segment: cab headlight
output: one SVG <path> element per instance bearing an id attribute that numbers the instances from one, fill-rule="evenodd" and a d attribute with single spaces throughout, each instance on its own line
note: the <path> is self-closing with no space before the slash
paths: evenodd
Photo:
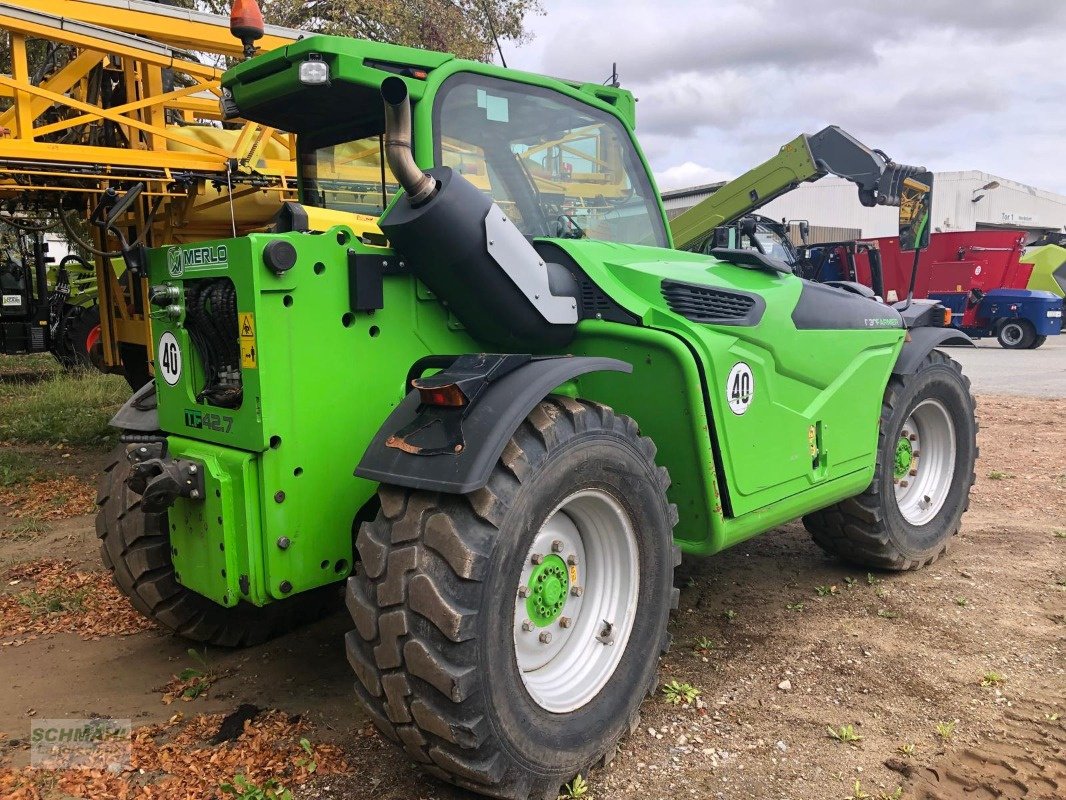
<path id="1" fill-rule="evenodd" d="M 330 79 L 329 68 L 328 63 L 316 58 L 301 63 L 299 69 L 299 78 L 301 82 L 306 85 L 319 85 L 328 83 Z"/>

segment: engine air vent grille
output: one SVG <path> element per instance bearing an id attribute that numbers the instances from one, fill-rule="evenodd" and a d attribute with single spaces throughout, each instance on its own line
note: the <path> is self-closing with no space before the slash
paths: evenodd
<path id="1" fill-rule="evenodd" d="M 723 290 L 715 287 L 666 280 L 662 282 L 661 288 L 663 296 L 672 311 L 694 322 L 709 324 L 740 325 L 755 325 L 761 319 L 764 303 L 758 296 Z"/>

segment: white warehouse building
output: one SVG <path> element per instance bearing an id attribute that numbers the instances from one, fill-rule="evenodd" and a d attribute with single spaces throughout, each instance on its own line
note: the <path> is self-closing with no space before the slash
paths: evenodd
<path id="1" fill-rule="evenodd" d="M 1029 230 L 1031 240 L 1046 232 L 1063 230 L 1066 225 L 1066 196 L 979 171 L 935 172 L 933 198 L 933 231 L 965 231 L 1001 228 L 1016 228 Z M 757 213 L 776 219 L 810 221 L 813 241 L 852 238 L 869 238 L 895 235 L 897 231 L 897 209 L 889 207 L 868 208 L 860 205 L 855 185 L 841 178 L 827 177 L 812 183 L 805 183 L 759 209 Z M 669 216 L 674 216 L 712 193 L 721 183 L 662 193 Z"/>

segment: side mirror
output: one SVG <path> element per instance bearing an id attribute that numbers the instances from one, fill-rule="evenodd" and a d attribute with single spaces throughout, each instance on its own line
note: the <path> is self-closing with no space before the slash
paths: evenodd
<path id="1" fill-rule="evenodd" d="M 742 237 L 754 237 L 757 230 L 757 221 L 751 217 L 745 217 L 739 220 L 738 226 L 739 236 Z"/>
<path id="2" fill-rule="evenodd" d="M 802 243 L 805 247 L 809 244 L 810 232 L 810 223 L 806 220 L 799 220 L 799 231 Z"/>
<path id="3" fill-rule="evenodd" d="M 903 179 L 900 192 L 899 215 L 899 239 L 901 251 L 921 250 L 929 245 L 933 175 L 929 172 L 918 172 Z"/>

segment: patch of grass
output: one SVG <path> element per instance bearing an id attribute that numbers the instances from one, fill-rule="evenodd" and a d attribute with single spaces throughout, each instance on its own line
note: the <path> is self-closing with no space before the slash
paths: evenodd
<path id="1" fill-rule="evenodd" d="M 129 387 L 121 377 L 86 370 L 75 372 L 58 371 L 42 380 L 0 380 L 0 406 L 14 410 L 0 418 L 0 439 L 30 443 L 85 445 L 107 445 L 113 441 L 116 433 L 106 422 L 130 395 Z"/>
<path id="2" fill-rule="evenodd" d="M 698 636 L 693 642 L 693 649 L 699 652 L 705 653 L 713 649 L 714 645 L 713 641 L 709 638 L 705 636 Z"/>
<path id="3" fill-rule="evenodd" d="M 897 752 L 903 755 L 908 756 L 913 756 L 916 750 L 916 745 L 912 743 L 908 743 L 902 745 L 897 748 Z"/>
<path id="4" fill-rule="evenodd" d="M 1006 473 L 999 471 L 992 471 L 987 474 L 987 478 L 990 480 L 1002 480 L 1014 477 Z"/>
<path id="5" fill-rule="evenodd" d="M 692 704 L 701 693 L 699 689 L 688 683 L 672 680 L 661 688 L 667 702 L 673 704 L 678 705 L 683 703 Z"/>
<path id="6" fill-rule="evenodd" d="M 737 615 L 735 611 L 731 609 L 728 609 L 723 612 L 723 616 L 726 620 L 731 622 L 735 619 Z"/>
<path id="7" fill-rule="evenodd" d="M 961 607 L 965 607 L 969 605 L 969 600 L 964 597 L 957 597 L 954 602 L 957 606 Z"/>
<path id="8" fill-rule="evenodd" d="M 8 487 L 28 481 L 39 475 L 39 469 L 33 457 L 9 448 L 5 448 L 0 451 L 0 487 Z M 5 418 L 9 412 L 5 412 Z"/>
<path id="9" fill-rule="evenodd" d="M 993 687 L 998 686 L 1005 682 L 1006 679 L 1000 673 L 993 671 L 988 671 L 983 675 L 980 683 L 982 687 Z"/>
<path id="10" fill-rule="evenodd" d="M 4 530 L 0 530 L 0 538 L 24 539 L 28 539 L 47 530 L 47 525 L 40 519 L 34 515 L 18 520 Z"/>
<path id="11" fill-rule="evenodd" d="M 852 744 L 859 743 L 862 739 L 861 735 L 856 732 L 853 725 L 843 725 L 838 728 L 834 728 L 831 726 L 827 726 L 827 736 L 843 743 Z"/>
<path id="12" fill-rule="evenodd" d="M 89 588 L 71 589 L 60 586 L 40 593 L 36 589 L 23 592 L 17 596 L 18 602 L 30 611 L 31 616 L 37 617 L 49 614 L 59 614 L 83 611 L 89 592 Z"/>
<path id="13" fill-rule="evenodd" d="M 251 782 L 243 774 L 238 774 L 229 782 L 220 783 L 219 788 L 222 793 L 230 795 L 241 800 L 294 800 L 291 791 L 287 789 L 275 778 L 269 778 L 261 786 Z"/>
<path id="14" fill-rule="evenodd" d="M 786 608 L 788 611 L 799 612 L 804 610 L 805 604 L 802 602 L 795 602 L 797 603 L 786 604 Z"/>
<path id="15" fill-rule="evenodd" d="M 881 583 L 881 579 L 877 578 L 871 573 L 867 573 L 866 577 L 866 581 L 868 585 L 873 586 L 879 583 Z"/>
<path id="16" fill-rule="evenodd" d="M 829 586 L 816 586 L 815 590 L 818 596 L 821 597 L 835 595 L 839 593 L 839 588 L 835 585 L 831 585 Z"/>
<path id="17" fill-rule="evenodd" d="M 558 796 L 558 800 L 577 800 L 588 796 L 589 785 L 579 773 L 571 782 L 564 784 L 562 793 Z"/>
<path id="18" fill-rule="evenodd" d="M 936 736 L 945 742 L 951 740 L 956 732 L 957 722 L 952 721 L 950 722 L 940 722 L 936 724 L 935 729 Z"/>
<path id="19" fill-rule="evenodd" d="M 877 800 L 901 800 L 903 796 L 903 787 L 901 785 L 891 792 L 880 791 L 877 796 Z"/>
<path id="20" fill-rule="evenodd" d="M 861 788 L 861 781 L 856 780 L 852 789 L 852 793 L 845 796 L 844 800 L 871 800 L 872 796 Z"/>
<path id="21" fill-rule="evenodd" d="M 886 609 L 879 609 L 877 612 L 877 617 L 885 619 L 896 619 L 900 616 L 897 612 Z"/>
<path id="22" fill-rule="evenodd" d="M 1062 539 L 1066 539 L 1066 530 L 1056 530 L 1053 534 L 1055 538 Z"/>

